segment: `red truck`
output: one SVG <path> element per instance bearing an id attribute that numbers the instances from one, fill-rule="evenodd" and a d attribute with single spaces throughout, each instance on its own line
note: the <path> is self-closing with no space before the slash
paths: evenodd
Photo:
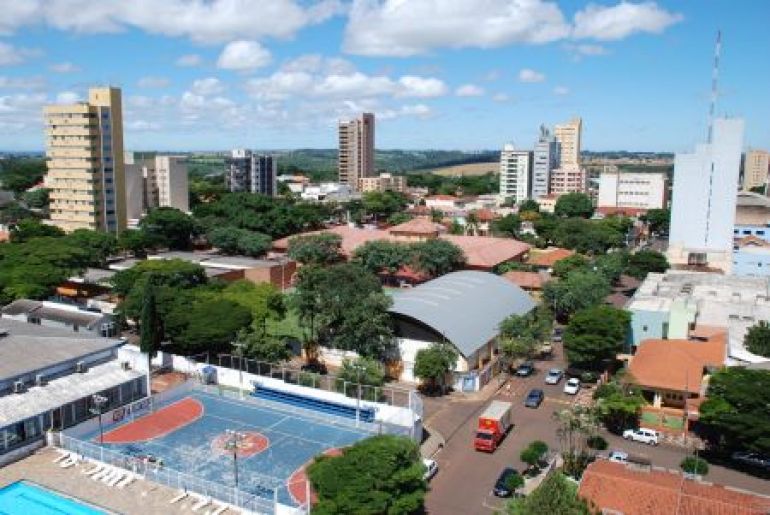
<path id="1" fill-rule="evenodd" d="M 493 400 L 479 417 L 478 422 L 478 426 L 474 441 L 475 450 L 493 452 L 498 448 L 500 442 L 512 426 L 511 417 L 512 403 L 501 401 Z"/>

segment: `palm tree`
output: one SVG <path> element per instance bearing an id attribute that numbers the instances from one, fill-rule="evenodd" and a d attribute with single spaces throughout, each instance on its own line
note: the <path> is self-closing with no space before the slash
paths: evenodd
<path id="1" fill-rule="evenodd" d="M 477 235 L 480 227 L 480 222 L 477 215 L 475 211 L 472 211 L 467 214 L 466 219 L 466 230 L 469 235 Z"/>

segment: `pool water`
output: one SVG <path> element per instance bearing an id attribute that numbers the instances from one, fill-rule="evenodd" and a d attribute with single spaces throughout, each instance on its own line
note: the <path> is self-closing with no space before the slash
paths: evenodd
<path id="1" fill-rule="evenodd" d="M 105 515 L 105 512 L 96 509 L 38 486 L 23 481 L 19 481 L 0 489 L 0 515 Z"/>

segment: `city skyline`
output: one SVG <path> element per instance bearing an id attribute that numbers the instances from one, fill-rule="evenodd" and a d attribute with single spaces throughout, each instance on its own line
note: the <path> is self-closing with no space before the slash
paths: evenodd
<path id="1" fill-rule="evenodd" d="M 584 119 L 584 150 L 684 151 L 705 138 L 712 50 L 717 28 L 724 32 L 724 46 L 718 114 L 746 118 L 746 146 L 766 148 L 770 139 L 770 122 L 764 90 L 770 82 L 767 67 L 756 67 L 752 52 L 770 39 L 761 29 L 762 2 L 745 2 L 738 11 L 727 2 L 713 2 L 708 9 L 678 2 L 611 2 L 600 6 L 584 2 L 560 2 L 487 0 L 485 8 L 468 11 L 460 4 L 411 1 L 409 10 L 398 2 L 336 2 L 302 3 L 280 0 L 256 10 L 246 2 L 224 0 L 205 4 L 180 0 L 165 3 L 135 2 L 127 7 L 116 4 L 62 15 L 63 2 L 52 0 L 19 5 L 7 4 L 0 26 L 0 151 L 42 151 L 42 105 L 83 99 L 87 85 L 110 84 L 123 88 L 126 149 L 221 150 L 232 148 L 335 148 L 337 120 L 370 110 L 378 118 L 378 148 L 495 149 L 512 140 L 517 148 L 533 149 L 541 122 L 550 126 L 578 115 Z M 423 11 L 431 12 L 433 22 L 425 25 Z M 495 27 L 493 19 L 506 19 L 506 27 Z"/>

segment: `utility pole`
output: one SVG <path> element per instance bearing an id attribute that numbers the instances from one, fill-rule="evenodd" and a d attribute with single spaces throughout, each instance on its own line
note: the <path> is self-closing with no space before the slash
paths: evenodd
<path id="1" fill-rule="evenodd" d="M 238 445 L 240 441 L 246 437 L 245 433 L 241 433 L 234 430 L 227 429 L 226 434 L 228 437 L 227 445 L 231 447 L 232 451 L 234 474 L 234 484 L 236 499 L 236 506 L 237 504 L 237 500 L 239 481 L 237 459 Z"/>
<path id="2" fill-rule="evenodd" d="M 94 394 L 92 397 L 93 407 L 89 410 L 98 417 L 99 429 L 100 434 L 99 441 L 100 446 L 104 445 L 103 444 L 103 430 L 102 415 L 104 407 L 107 403 L 109 399 L 102 395 L 98 394 Z"/>

